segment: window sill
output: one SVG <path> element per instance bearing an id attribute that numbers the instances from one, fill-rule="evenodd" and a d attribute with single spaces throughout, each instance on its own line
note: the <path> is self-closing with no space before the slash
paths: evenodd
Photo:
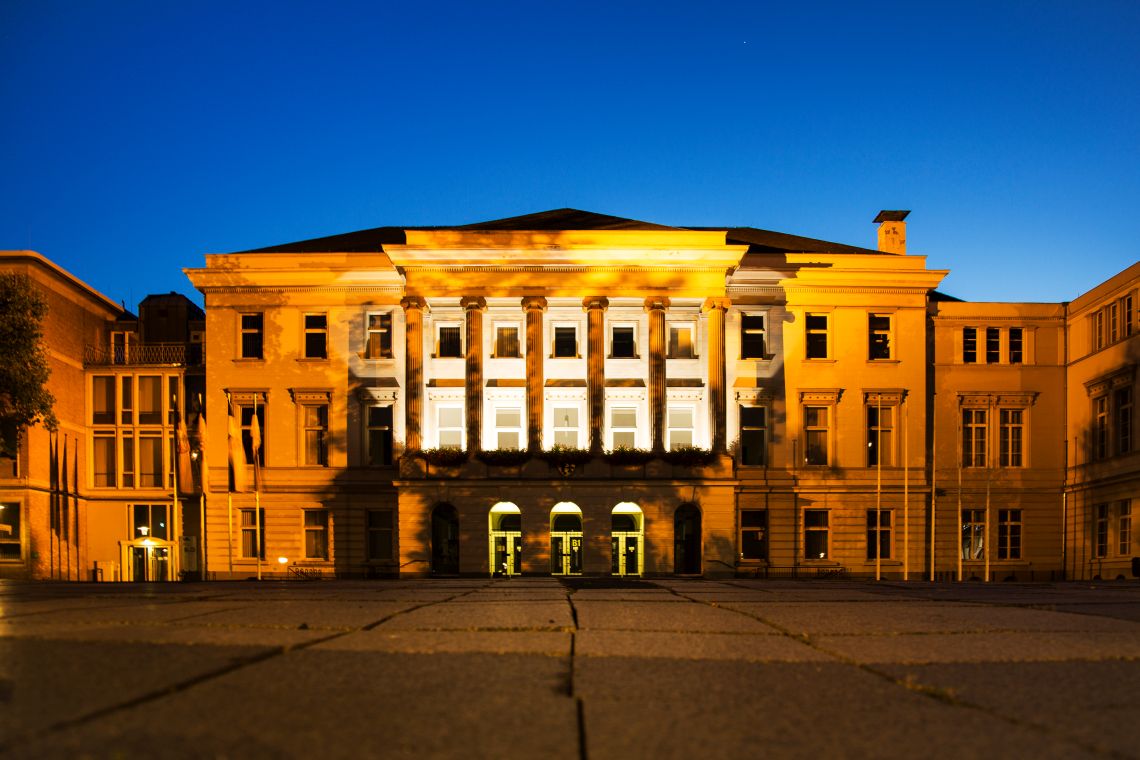
<path id="1" fill-rule="evenodd" d="M 330 358 L 326 357 L 299 357 L 295 359 L 299 363 L 315 363 L 328 362 Z"/>
<path id="2" fill-rule="evenodd" d="M 755 362 L 769 362 L 776 358 L 774 354 L 766 354 L 760 357 L 745 357 L 743 356 L 739 358 L 740 361 Z M 815 361 L 820 361 L 818 360 L 812 360 Z"/>
<path id="3" fill-rule="evenodd" d="M 868 359 L 866 364 L 873 365 L 877 365 L 881 364 L 883 365 L 900 364 L 902 360 L 895 358 L 891 358 L 887 359 Z"/>
<path id="4" fill-rule="evenodd" d="M 395 357 L 390 355 L 388 356 L 383 356 L 373 357 L 361 354 L 357 356 L 363 361 L 371 363 L 394 363 Z"/>
<path id="5" fill-rule="evenodd" d="M 833 358 L 815 358 L 805 357 L 802 361 L 806 363 L 822 364 L 831 363 L 836 363 L 837 360 Z"/>
<path id="6" fill-rule="evenodd" d="M 552 355 L 547 358 L 554 359 L 575 360 L 579 360 L 583 358 L 581 355 L 569 356 L 554 356 Z"/>
<path id="7" fill-rule="evenodd" d="M 605 357 L 608 360 L 640 360 L 644 357 L 638 356 L 619 356 L 609 355 Z"/>
<path id="8" fill-rule="evenodd" d="M 262 357 L 238 357 L 231 360 L 235 363 L 262 363 L 266 360 Z"/>

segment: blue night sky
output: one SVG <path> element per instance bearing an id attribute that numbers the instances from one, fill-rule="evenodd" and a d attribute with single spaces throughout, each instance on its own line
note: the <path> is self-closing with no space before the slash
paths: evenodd
<path id="1" fill-rule="evenodd" d="M 147 292 L 192 291 L 180 268 L 202 265 L 203 256 L 378 226 L 460 224 L 566 206 L 680 226 L 751 226 L 874 248 L 873 216 L 882 208 L 909 208 L 909 250 L 952 272 L 942 290 L 972 300 L 1067 301 L 1136 261 L 1140 243 L 1140 4 L 1131 0 L 919 3 L 613 2 L 204 2 L 4 0 L 0 13 L 0 248 L 32 248 L 132 309 Z"/>

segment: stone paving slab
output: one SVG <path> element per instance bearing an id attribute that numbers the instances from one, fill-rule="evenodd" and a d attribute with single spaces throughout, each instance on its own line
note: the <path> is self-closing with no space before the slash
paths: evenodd
<path id="1" fill-rule="evenodd" d="M 917 663 L 1043 661 L 1113 659 L 1118 658 L 1140 658 L 1140 635 L 1134 633 L 1034 632 L 1003 632 L 997 633 L 860 636 L 814 636 L 813 641 L 819 648 L 855 662 L 867 664 L 892 663 Z"/>
<path id="2" fill-rule="evenodd" d="M 166 601 L 160 603 L 132 604 L 119 601 L 113 604 L 51 611 L 5 619 L 14 623 L 25 622 L 34 622 L 55 624 L 84 623 L 140 624 L 173 622 L 231 610 L 241 609 L 241 603 L 228 602 Z"/>
<path id="3" fill-rule="evenodd" d="M 95 624 L 0 623 L 0 638 L 14 639 L 33 638 L 62 641 L 106 642 L 230 646 L 292 647 L 326 637 L 330 634 L 329 630 L 240 626 L 174 625 L 139 624 L 130 625 L 109 623 Z"/>
<path id="4" fill-rule="evenodd" d="M 573 630 L 574 624 L 567 602 L 526 601 L 506 602 L 491 601 L 483 602 L 454 601 L 409 611 L 386 622 L 378 628 L 388 630 L 469 630 L 492 629 L 567 630 Z"/>
<path id="5" fill-rule="evenodd" d="M 449 631 L 395 630 L 381 628 L 367 631 L 358 631 L 316 644 L 314 650 L 326 650 L 426 654 L 482 653 L 503 654 L 531 654 L 561 657 L 570 657 L 572 633 L 565 631 Z"/>
<path id="6" fill-rule="evenodd" d="M 660 658 L 676 660 L 736 660 L 756 662 L 832 660 L 834 658 L 792 638 L 777 634 L 740 634 L 607 630 L 582 630 L 576 635 L 575 654 L 580 657 L 627 657 Z"/>
<path id="7" fill-rule="evenodd" d="M 420 603 L 407 601 L 402 602 L 350 601 L 331 605 L 326 602 L 277 600 L 249 604 L 203 615 L 189 622 L 209 625 L 221 625 L 228 624 L 254 626 L 327 629 L 354 629 L 377 623 L 394 615 L 416 607 Z"/>
<path id="8" fill-rule="evenodd" d="M 702 604 L 683 604 L 648 602 L 606 602 L 574 601 L 578 624 L 581 629 L 640 630 L 645 631 L 730 632 L 777 633 L 776 629 L 739 613 Z"/>
<path id="9" fill-rule="evenodd" d="M 587 753 L 591 760 L 646 758 L 747 757 L 837 758 L 1000 757 L 1067 758 L 1097 756 L 1063 737 L 1049 736 L 980 711 L 950 706 L 857 669 L 830 663 L 764 664 L 729 662 L 677 662 L 631 658 L 590 658 L 579 661 L 574 685 L 583 698 Z"/>

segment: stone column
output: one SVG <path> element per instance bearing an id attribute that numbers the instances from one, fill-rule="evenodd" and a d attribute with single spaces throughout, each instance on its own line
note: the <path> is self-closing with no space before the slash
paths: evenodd
<path id="1" fill-rule="evenodd" d="M 726 452 L 726 368 L 725 345 L 725 314 L 730 304 L 730 299 L 724 297 L 707 299 L 702 308 L 707 311 L 709 396 L 709 414 L 711 445 L 713 451 L 721 453 Z"/>
<path id="2" fill-rule="evenodd" d="M 603 297 L 587 297 L 583 302 L 583 306 L 587 313 L 587 379 L 589 439 L 588 448 L 595 454 L 600 453 L 603 448 L 605 371 L 604 338 L 604 314 L 608 306 L 608 300 Z"/>
<path id="3" fill-rule="evenodd" d="M 466 447 L 468 451 L 475 452 L 481 450 L 481 435 L 483 423 L 483 311 L 486 307 L 486 300 L 481 297 L 466 297 L 461 300 L 461 307 L 465 310 L 466 318 L 466 372 L 465 391 Z"/>
<path id="4" fill-rule="evenodd" d="M 547 305 L 546 299 L 540 296 L 532 296 L 522 298 L 522 306 L 526 315 L 526 385 L 527 407 L 527 448 L 531 451 L 541 450 L 543 427 L 544 376 L 543 333 L 543 315 Z"/>
<path id="5" fill-rule="evenodd" d="M 665 311 L 671 302 L 665 297 L 650 297 L 645 300 L 644 306 L 649 315 L 648 343 L 649 409 L 652 450 L 658 452 L 664 451 L 665 445 L 666 377 Z"/>
<path id="6" fill-rule="evenodd" d="M 423 312 L 426 307 L 426 302 L 422 297 L 410 296 L 402 299 L 400 303 L 405 313 L 405 335 L 406 339 L 405 360 L 405 448 L 409 450 L 419 450 L 422 444 L 423 390 Z"/>

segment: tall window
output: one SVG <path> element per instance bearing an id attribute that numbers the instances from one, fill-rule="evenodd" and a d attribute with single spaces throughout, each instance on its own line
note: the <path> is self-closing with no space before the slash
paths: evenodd
<path id="1" fill-rule="evenodd" d="M 519 334 L 519 329 L 518 325 L 497 325 L 495 331 L 495 347 L 494 356 L 498 358 L 517 358 L 521 356 Z"/>
<path id="2" fill-rule="evenodd" d="M 328 404 L 307 404 L 302 406 L 304 447 L 303 464 L 311 466 L 328 466 Z"/>
<path id="3" fill-rule="evenodd" d="M 987 410 L 967 408 L 962 410 L 963 415 L 962 432 L 962 467 L 983 467 L 987 466 L 986 453 L 987 425 Z"/>
<path id="4" fill-rule="evenodd" d="M 867 527 L 866 558 L 870 560 L 891 558 L 891 511 L 886 509 L 870 509 L 866 511 Z"/>
<path id="5" fill-rule="evenodd" d="M 1103 558 L 1107 556 L 1109 529 L 1109 504 L 1104 503 L 1095 505 L 1094 541 L 1095 557 L 1099 558 Z"/>
<path id="6" fill-rule="evenodd" d="M 1131 499 L 1126 499 L 1119 502 L 1118 527 L 1117 535 L 1118 539 L 1118 553 L 1122 556 L 1127 556 L 1132 554 L 1131 545 L 1132 541 L 1131 532 Z"/>
<path id="7" fill-rule="evenodd" d="M 522 413 L 519 407 L 498 407 L 495 411 L 495 419 L 497 448 L 516 450 L 520 448 L 522 425 Z"/>
<path id="8" fill-rule="evenodd" d="M 242 557 L 249 559 L 259 558 L 264 560 L 266 543 L 265 534 L 265 510 L 261 508 L 259 516 L 253 509 L 242 509 L 240 517 L 241 521 Z M 258 517 L 260 517 L 260 532 L 258 528 Z"/>
<path id="9" fill-rule="evenodd" d="M 892 316 L 885 314 L 868 314 L 868 334 L 869 338 L 868 355 L 869 360 L 888 360 L 893 358 L 892 349 Z"/>
<path id="10" fill-rule="evenodd" d="M 1093 348 L 1098 350 L 1104 347 L 1106 338 L 1105 331 L 1105 315 L 1103 310 L 1099 310 L 1093 314 L 1092 325 Z"/>
<path id="11" fill-rule="evenodd" d="M 129 425 L 133 423 L 134 417 L 133 382 L 133 378 L 129 376 L 123 376 L 120 378 L 121 384 L 121 411 L 120 420 L 122 425 Z"/>
<path id="12" fill-rule="evenodd" d="M 464 357 L 462 341 L 462 327 L 458 324 L 439 324 L 437 335 L 437 349 L 436 356 L 442 358 L 460 358 Z"/>
<path id="13" fill-rule="evenodd" d="M 825 359 L 829 357 L 828 338 L 828 328 L 829 316 L 825 314 L 819 314 L 807 313 L 805 317 L 805 356 L 809 359 Z"/>
<path id="14" fill-rule="evenodd" d="M 1108 428 L 1109 415 L 1108 410 L 1108 396 L 1099 396 L 1093 400 L 1093 459 L 1105 459 L 1108 455 L 1108 445 L 1109 441 Z"/>
<path id="15" fill-rule="evenodd" d="M 93 463 L 94 485 L 98 487 L 116 487 L 117 483 L 116 450 L 114 432 L 103 433 L 96 430 L 93 436 Z"/>
<path id="16" fill-rule="evenodd" d="M 578 356 L 577 343 L 577 327 L 570 325 L 566 326 L 555 326 L 553 334 L 553 356 L 556 358 L 574 358 Z"/>
<path id="17" fill-rule="evenodd" d="M 323 359 L 327 358 L 328 327 L 327 314 L 304 314 L 304 357 L 311 359 Z"/>
<path id="18" fill-rule="evenodd" d="M 137 504 L 132 506 L 132 538 L 142 538 L 146 537 L 163 540 L 169 540 L 171 536 L 167 517 L 168 507 L 164 504 Z"/>
<path id="19" fill-rule="evenodd" d="M 616 407 L 611 410 L 611 445 L 613 449 L 624 448 L 636 448 L 637 416 L 636 409 L 629 407 Z"/>
<path id="20" fill-rule="evenodd" d="M 759 406 L 740 406 L 740 421 L 741 429 L 740 436 L 741 464 L 746 465 L 753 465 L 762 466 L 767 464 L 766 458 L 767 408 Z"/>
<path id="21" fill-rule="evenodd" d="M 241 404 L 237 405 L 244 453 L 247 463 L 253 464 L 253 449 L 252 424 L 255 414 L 258 420 L 258 425 L 261 435 L 262 444 L 258 451 L 258 466 L 265 466 L 265 452 L 268 439 L 265 414 L 265 403 L 259 403 L 256 407 L 252 404 Z"/>
<path id="22" fill-rule="evenodd" d="M 1133 393 L 1132 387 L 1118 388 L 1114 393 L 1114 401 L 1116 414 L 1115 435 L 1115 454 L 1121 454 L 1131 452 L 1133 448 L 1133 418 L 1134 414 Z"/>
<path id="23" fill-rule="evenodd" d="M 894 407 L 875 404 L 867 404 L 867 450 L 868 454 L 867 463 L 868 467 L 882 466 L 889 467 L 894 465 Z"/>
<path id="24" fill-rule="evenodd" d="M 766 354 L 766 342 L 765 319 L 764 315 L 754 314 L 743 314 L 741 318 L 741 359 L 763 359 Z"/>
<path id="25" fill-rule="evenodd" d="M 463 410 L 459 407 L 440 407 L 437 412 L 438 430 L 438 448 L 450 448 L 459 449 L 463 447 L 464 432 L 463 423 Z"/>
<path id="26" fill-rule="evenodd" d="M 611 357 L 616 358 L 636 358 L 635 329 L 633 326 L 625 325 L 614 325 L 611 331 Z"/>
<path id="27" fill-rule="evenodd" d="M 805 463 L 809 465 L 829 465 L 829 416 L 830 408 L 826 406 L 804 406 L 804 415 Z"/>
<path id="28" fill-rule="evenodd" d="M 19 560 L 22 556 L 21 507 L 20 503 L 0 503 L 0 560 Z"/>
<path id="29" fill-rule="evenodd" d="M 1023 363 L 1024 353 L 1024 337 L 1023 328 L 1010 328 L 1008 332 L 1008 355 L 1010 364 L 1019 364 Z"/>
<path id="30" fill-rule="evenodd" d="M 116 395 L 115 390 L 115 376 L 94 376 L 92 380 L 92 423 L 97 425 L 102 424 L 115 424 L 116 409 L 115 402 Z"/>
<path id="31" fill-rule="evenodd" d="M 263 359 L 263 313 L 244 313 L 240 315 L 241 335 L 241 359 Z"/>
<path id="32" fill-rule="evenodd" d="M 138 378 L 139 397 L 138 402 L 138 422 L 143 425 L 152 424 L 162 424 L 163 420 L 162 380 L 160 376 L 143 376 Z"/>
<path id="33" fill-rule="evenodd" d="M 829 555 L 829 519 L 828 510 L 804 509 L 804 557 L 808 560 L 828 559 Z"/>
<path id="34" fill-rule="evenodd" d="M 133 488 L 135 484 L 135 437 L 130 433 L 123 433 L 120 439 L 122 455 L 122 465 L 121 486 L 125 488 Z"/>
<path id="35" fill-rule="evenodd" d="M 767 523 L 767 510 L 755 510 L 745 509 L 740 512 L 740 527 L 741 533 L 740 544 L 741 558 L 747 560 L 765 560 L 768 556 Z"/>
<path id="36" fill-rule="evenodd" d="M 138 479 L 140 488 L 159 488 L 164 486 L 163 459 L 163 442 L 160 434 L 149 434 L 144 433 L 139 436 L 138 443 L 139 454 Z"/>
<path id="37" fill-rule="evenodd" d="M 1123 334 L 1125 338 L 1132 335 L 1134 331 L 1134 324 L 1135 320 L 1134 313 L 1134 296 L 1130 294 L 1121 299 L 1122 309 Z"/>
<path id="38" fill-rule="evenodd" d="M 1023 467 L 1024 411 L 1020 409 L 1000 409 L 999 414 L 999 454 L 1001 467 Z"/>
<path id="39" fill-rule="evenodd" d="M 986 362 L 990 364 L 997 364 L 1000 360 L 1000 328 L 991 328 L 985 329 L 986 351 Z"/>
<path id="40" fill-rule="evenodd" d="M 367 559 L 374 561 L 389 560 L 393 559 L 393 511 L 389 509 L 367 511 Z"/>
<path id="41" fill-rule="evenodd" d="M 1119 303 L 1112 303 L 1107 308 L 1107 319 L 1108 343 L 1114 343 L 1120 338 L 1119 311 Z"/>
<path id="42" fill-rule="evenodd" d="M 668 410 L 667 425 L 668 448 L 672 450 L 682 447 L 690 447 L 694 445 L 694 409 L 690 406 L 670 406 Z"/>
<path id="43" fill-rule="evenodd" d="M 691 324 L 683 324 L 671 323 L 669 327 L 668 346 L 668 358 L 694 358 L 694 351 L 693 328 Z"/>
<path id="44" fill-rule="evenodd" d="M 393 464 L 393 406 L 370 405 L 366 407 L 366 431 L 367 461 L 370 466 L 381 466 Z"/>
<path id="45" fill-rule="evenodd" d="M 962 360 L 964 364 L 977 363 L 977 328 L 973 327 L 963 328 L 963 353 Z"/>
<path id="46" fill-rule="evenodd" d="M 961 559 L 966 560 L 979 560 L 984 559 L 985 521 L 985 510 L 973 509 L 963 509 L 962 514 L 962 550 Z"/>
<path id="47" fill-rule="evenodd" d="M 328 526 L 329 522 L 329 510 L 321 509 L 304 510 L 305 558 L 329 560 Z"/>
<path id="48" fill-rule="evenodd" d="M 368 313 L 366 317 L 366 337 L 365 358 L 369 359 L 392 358 L 392 313 Z"/>
<path id="49" fill-rule="evenodd" d="M 998 546 L 997 559 L 1002 560 L 1014 560 L 1021 559 L 1022 514 L 1020 509 L 998 510 Z"/>
<path id="50" fill-rule="evenodd" d="M 565 407 L 554 407 L 553 415 L 554 445 L 576 449 L 579 445 L 579 411 L 577 407 L 567 406 Z"/>

